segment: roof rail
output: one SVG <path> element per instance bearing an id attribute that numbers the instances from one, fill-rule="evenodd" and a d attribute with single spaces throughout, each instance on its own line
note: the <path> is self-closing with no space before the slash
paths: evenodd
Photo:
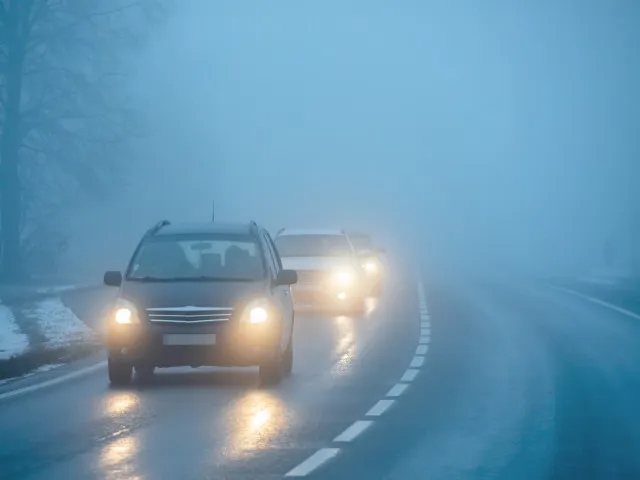
<path id="1" fill-rule="evenodd" d="M 170 221 L 166 220 L 163 220 L 158 222 L 146 232 L 145 236 L 151 236 L 156 234 L 159 230 L 165 226 L 170 225 Z"/>
<path id="2" fill-rule="evenodd" d="M 253 234 L 257 234 L 258 232 L 258 227 L 257 223 L 253 220 L 252 219 L 249 223 L 251 233 Z"/>
<path id="3" fill-rule="evenodd" d="M 281 228 L 277 231 L 276 235 L 280 235 L 281 233 L 285 231 L 286 228 L 284 227 L 282 228 Z"/>

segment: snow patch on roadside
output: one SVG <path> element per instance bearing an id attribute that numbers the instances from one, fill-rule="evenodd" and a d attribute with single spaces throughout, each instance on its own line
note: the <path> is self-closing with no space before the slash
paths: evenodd
<path id="1" fill-rule="evenodd" d="M 24 353 L 29 347 L 28 336 L 21 332 L 10 309 L 4 305 L 0 305 L 0 360 L 6 360 Z"/>
<path id="2" fill-rule="evenodd" d="M 93 333 L 69 308 L 65 306 L 61 299 L 57 297 L 52 297 L 35 302 L 22 310 L 23 315 L 32 319 L 37 323 L 42 334 L 47 338 L 46 345 L 47 348 L 60 348 L 86 342 L 95 338 Z"/>
<path id="3" fill-rule="evenodd" d="M 37 289 L 35 293 L 42 294 L 56 294 L 63 293 L 75 290 L 86 288 L 96 287 L 101 284 L 74 284 L 72 285 L 62 285 L 43 287 Z"/>

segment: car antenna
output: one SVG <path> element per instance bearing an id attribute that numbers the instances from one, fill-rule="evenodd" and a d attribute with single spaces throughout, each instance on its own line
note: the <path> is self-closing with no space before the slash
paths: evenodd
<path id="1" fill-rule="evenodd" d="M 212 222 L 215 222 L 215 200 L 213 200 L 212 203 L 212 219 L 211 217 Z"/>

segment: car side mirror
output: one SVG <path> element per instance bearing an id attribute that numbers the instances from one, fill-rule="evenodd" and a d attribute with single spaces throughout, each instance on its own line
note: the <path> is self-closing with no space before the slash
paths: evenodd
<path id="1" fill-rule="evenodd" d="M 104 275 L 103 281 L 105 285 L 115 287 L 121 287 L 123 279 L 122 275 L 120 271 L 107 271 Z"/>
<path id="2" fill-rule="evenodd" d="M 278 286 L 287 285 L 292 285 L 298 282 L 298 276 L 296 270 L 281 270 L 278 274 L 276 279 L 276 283 Z"/>

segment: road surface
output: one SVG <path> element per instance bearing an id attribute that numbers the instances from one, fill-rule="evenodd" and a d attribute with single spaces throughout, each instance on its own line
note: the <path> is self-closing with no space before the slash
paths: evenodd
<path id="1" fill-rule="evenodd" d="M 311 313 L 297 316 L 294 375 L 275 388 L 259 388 L 255 369 L 161 369 L 150 385 L 134 385 L 125 389 L 110 389 L 104 366 L 93 359 L 39 377 L 13 383 L 0 392 L 0 479 L 279 479 L 285 476 L 325 479 L 582 479 L 640 479 L 640 320 L 579 297 L 528 282 L 447 281 L 431 278 L 423 274 L 425 299 L 421 299 L 417 282 L 408 276 L 393 283 L 377 303 L 371 302 L 367 314 L 358 318 Z M 96 292 L 67 293 L 66 303 L 94 327 L 96 314 L 110 293 Z M 70 374 L 71 378 L 47 385 L 42 383 Z M 10 396 L 10 392 L 26 387 L 31 390 Z"/>

